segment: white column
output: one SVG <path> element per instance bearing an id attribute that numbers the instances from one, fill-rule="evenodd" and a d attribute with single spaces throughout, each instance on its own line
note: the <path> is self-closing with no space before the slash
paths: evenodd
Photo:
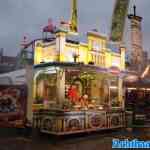
<path id="1" fill-rule="evenodd" d="M 32 112 L 33 97 L 33 70 L 32 66 L 28 66 L 27 64 L 26 69 L 26 74 L 27 88 L 28 92 L 27 90 L 28 95 L 27 100 L 27 119 L 32 122 L 33 113 Z"/>
<path id="2" fill-rule="evenodd" d="M 56 33 L 56 51 L 58 52 L 59 56 L 58 57 L 58 61 L 64 61 L 65 46 L 66 40 L 66 32 L 62 31 L 58 31 L 60 32 Z"/>
<path id="3" fill-rule="evenodd" d="M 60 69 L 57 74 L 57 103 L 61 105 L 62 103 L 65 99 L 65 70 L 64 69 Z"/>
<path id="4" fill-rule="evenodd" d="M 119 77 L 118 80 L 118 98 L 120 103 L 121 101 L 121 106 L 124 110 L 124 105 L 123 92 L 123 79 Z"/>

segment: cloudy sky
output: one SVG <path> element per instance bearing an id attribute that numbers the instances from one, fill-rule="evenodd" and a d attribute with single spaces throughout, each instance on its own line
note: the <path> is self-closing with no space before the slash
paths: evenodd
<path id="1" fill-rule="evenodd" d="M 0 20 L 1 18 L 0 25 L 0 48 L 5 48 L 5 55 L 16 55 L 19 50 L 21 41 L 24 35 L 28 37 L 29 40 L 34 40 L 32 39 L 41 37 L 41 31 L 43 26 L 47 24 L 48 18 L 52 18 L 56 25 L 58 24 L 60 19 L 63 18 L 67 21 L 70 17 L 70 10 L 71 0 L 0 0 Z M 78 6 L 79 10 L 78 14 L 79 18 L 79 30 L 83 33 L 91 29 L 97 28 L 101 32 L 107 34 L 110 32 L 111 18 L 115 0 L 78 0 Z M 150 0 L 131 0 L 130 8 L 129 11 L 131 11 L 131 7 L 135 2 L 137 6 L 137 14 L 142 16 L 144 19 L 142 24 L 143 26 L 143 40 L 145 50 L 149 50 L 150 48 L 149 40 L 150 36 L 150 17 L 149 19 Z M 129 40 L 129 23 L 127 20 L 126 28 L 125 37 Z M 125 42 L 129 43 L 128 40 Z"/>

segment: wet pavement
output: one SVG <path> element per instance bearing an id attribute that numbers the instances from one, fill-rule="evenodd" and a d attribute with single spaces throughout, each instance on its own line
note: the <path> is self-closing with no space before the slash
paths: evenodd
<path id="1" fill-rule="evenodd" d="M 0 136 L 0 150 L 111 150 L 112 144 L 112 139 L 129 139 L 129 140 L 133 139 L 146 140 L 150 140 L 150 132 L 143 130 L 137 130 L 133 132 L 132 132 L 124 130 L 120 131 L 115 131 L 92 133 L 88 134 L 76 135 L 72 135 L 60 137 L 49 136 L 49 135 L 44 134 L 37 136 L 30 136 L 32 137 L 20 135 L 19 134 L 15 135 Z"/>

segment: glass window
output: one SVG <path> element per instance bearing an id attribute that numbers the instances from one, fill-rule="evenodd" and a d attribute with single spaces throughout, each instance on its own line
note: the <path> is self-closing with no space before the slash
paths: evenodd
<path id="1" fill-rule="evenodd" d="M 118 91 L 119 93 L 118 84 L 118 80 L 119 79 L 115 78 L 114 79 L 110 81 L 110 100 L 112 104 L 112 107 L 119 107 L 120 105 L 118 97 L 119 95 Z"/>
<path id="2" fill-rule="evenodd" d="M 97 105 L 101 105 L 103 106 L 108 104 L 109 98 L 109 87 L 107 79 L 106 79 L 102 76 L 104 75 L 96 74 L 96 78 L 95 79 L 91 81 L 91 98 L 93 101 L 94 99 Z"/>
<path id="3" fill-rule="evenodd" d="M 90 109 L 88 108 L 96 109 L 100 109 L 98 108 L 104 109 L 104 108 L 109 106 L 109 83 L 105 75 L 101 73 L 97 73 L 94 71 L 89 71 L 87 72 L 79 70 L 72 70 L 68 69 L 70 70 L 66 70 L 65 85 L 65 102 L 68 108 L 69 106 L 75 108 L 77 107 L 81 109 Z"/>
<path id="4" fill-rule="evenodd" d="M 52 101 L 56 101 L 56 94 L 57 96 L 56 89 L 57 89 L 56 86 L 56 74 L 42 73 L 37 77 L 36 83 L 37 83 L 36 89 L 37 87 L 36 98 L 37 100 L 41 100 L 41 101 L 45 100 Z"/>

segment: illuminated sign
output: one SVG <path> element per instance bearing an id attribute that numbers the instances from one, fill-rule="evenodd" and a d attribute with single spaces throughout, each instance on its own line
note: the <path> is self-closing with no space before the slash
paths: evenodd
<path id="1" fill-rule="evenodd" d="M 120 69 L 117 67 L 110 67 L 109 70 L 110 73 L 115 74 L 119 74 L 120 73 Z"/>
<path id="2" fill-rule="evenodd" d="M 66 50 L 64 56 L 65 54 L 65 60 L 67 60 L 69 62 L 74 62 L 74 55 L 78 54 L 77 53 L 77 50 L 75 49 L 68 49 Z"/>
<path id="3" fill-rule="evenodd" d="M 130 82 L 134 82 L 138 80 L 138 76 L 134 75 L 128 75 L 125 79 L 125 81 Z"/>
<path id="4" fill-rule="evenodd" d="M 41 41 L 40 42 L 38 41 L 35 45 L 35 53 L 34 64 L 38 64 L 42 62 L 49 62 L 56 61 L 58 58 L 59 53 L 60 52 L 56 51 L 56 45 L 53 41 L 53 43 L 47 42 L 45 43 Z"/>
<path id="5" fill-rule="evenodd" d="M 36 47 L 40 47 L 44 48 L 49 47 L 54 45 L 54 43 L 50 43 L 46 42 L 48 43 L 38 42 L 36 43 Z M 56 43 L 55 42 L 55 44 L 56 44 Z"/>

